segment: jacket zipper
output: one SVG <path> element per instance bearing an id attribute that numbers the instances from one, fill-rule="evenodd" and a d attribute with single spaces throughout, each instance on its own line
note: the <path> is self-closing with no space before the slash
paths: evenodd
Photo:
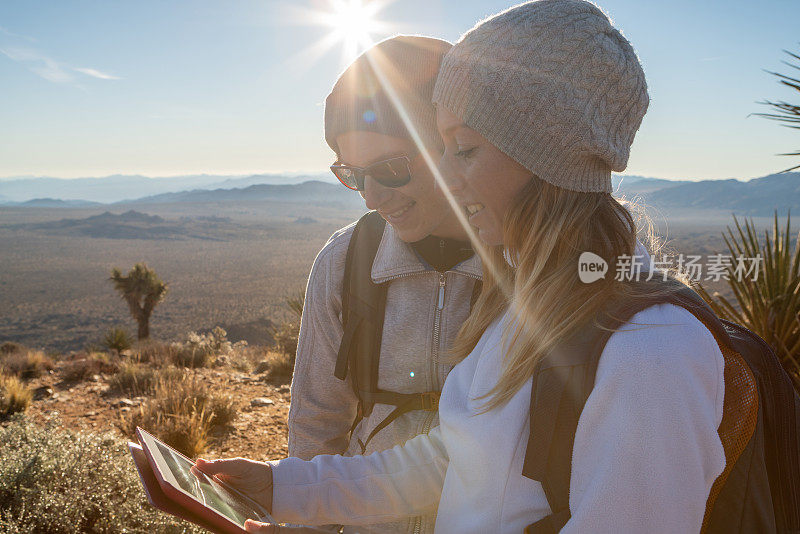
<path id="1" fill-rule="evenodd" d="M 434 323 L 433 342 L 431 364 L 431 373 L 433 385 L 433 389 L 439 389 L 438 372 L 439 349 L 441 333 L 441 322 L 445 296 L 446 282 L 446 273 L 439 273 L 439 283 L 437 303 L 435 314 Z"/>
<path id="2" fill-rule="evenodd" d="M 431 376 L 437 390 L 438 388 L 438 361 L 442 311 L 443 311 L 446 283 L 446 277 L 445 273 L 439 273 L 439 286 L 437 296 L 437 302 L 434 319 L 434 331 L 431 364 Z M 424 420 L 421 433 L 428 433 L 437 412 L 430 412 Z M 408 273 L 393 276 L 382 281 L 382 283 L 397 279 L 428 274 L 429 270 L 420 272 Z M 413 534 L 421 534 L 421 529 L 422 517 L 416 517 L 414 521 Z M 462 275 L 477 280 L 481 280 L 481 277 L 469 273 L 457 272 L 456 274 Z"/>
<path id="3" fill-rule="evenodd" d="M 446 273 L 439 273 L 439 283 L 436 308 L 434 319 L 434 324 L 433 341 L 431 355 L 431 364 L 430 368 L 433 386 L 432 390 L 439 390 L 438 374 L 439 360 L 439 349 L 441 334 L 441 321 L 444 304 L 446 284 Z M 422 432 L 426 434 L 430 431 L 431 426 L 437 412 L 431 411 L 424 420 Z M 414 534 L 420 534 L 422 517 L 415 517 Z"/>

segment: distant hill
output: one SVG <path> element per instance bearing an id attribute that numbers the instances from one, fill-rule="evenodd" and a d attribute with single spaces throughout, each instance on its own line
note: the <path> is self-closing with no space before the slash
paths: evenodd
<path id="1" fill-rule="evenodd" d="M 647 194 L 659 190 L 674 187 L 678 185 L 696 183 L 688 180 L 671 180 L 656 178 L 633 176 L 622 176 L 614 175 L 612 178 L 612 189 L 616 194 L 635 195 Z"/>
<path id="2" fill-rule="evenodd" d="M 337 203 L 347 206 L 357 207 L 363 204 L 363 199 L 356 193 L 338 184 L 332 184 L 319 181 L 308 181 L 300 184 L 290 185 L 254 185 L 244 188 L 207 190 L 197 190 L 174 193 L 169 193 L 142 198 L 124 203 L 129 205 L 144 204 L 175 203 L 202 203 L 276 201 L 309 204 L 326 204 Z"/>
<path id="3" fill-rule="evenodd" d="M 79 219 L 63 219 L 56 221 L 37 223 L 26 223 L 6 226 L 7 228 L 37 231 L 53 235 L 63 235 L 95 238 L 118 239 L 173 240 L 194 238 L 195 239 L 221 240 L 241 227 L 227 218 L 215 217 L 182 218 L 175 220 L 167 220 L 158 216 L 131 210 L 120 214 L 114 214 L 110 212 Z"/>
<path id="4" fill-rule="evenodd" d="M 15 203 L 9 203 L 9 205 L 14 205 L 24 207 L 38 207 L 61 208 L 68 208 L 89 207 L 102 205 L 102 203 L 82 200 L 65 200 L 49 198 L 41 198 Z"/>
<path id="5" fill-rule="evenodd" d="M 17 203 L 45 197 L 63 200 L 81 200 L 105 203 L 111 203 L 171 192 L 184 191 L 194 189 L 209 189 L 243 187 L 259 183 L 278 184 L 293 184 L 315 179 L 327 179 L 328 174 L 310 175 L 287 174 L 268 174 L 228 176 L 220 175 L 192 175 L 157 178 L 135 175 L 115 175 L 99 178 L 88 178 L 66 179 L 46 177 L 32 177 L 0 180 L 0 203 Z M 331 181 L 336 179 L 330 174 Z"/>
<path id="6" fill-rule="evenodd" d="M 776 174 L 754 179 L 744 182 L 736 180 L 706 180 L 695 182 L 672 183 L 661 187 L 654 183 L 655 187 L 647 189 L 640 187 L 647 182 L 634 182 L 627 190 L 624 183 L 621 188 L 622 192 L 640 194 L 646 203 L 663 209 L 676 208 L 697 210 L 712 209 L 729 211 L 737 214 L 753 216 L 768 216 L 777 208 L 781 213 L 790 209 L 796 212 L 800 211 L 800 173 Z"/>

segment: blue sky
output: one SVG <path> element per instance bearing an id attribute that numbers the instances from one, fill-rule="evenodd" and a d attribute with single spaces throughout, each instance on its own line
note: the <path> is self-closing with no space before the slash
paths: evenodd
<path id="1" fill-rule="evenodd" d="M 312 21 L 307 11 L 330 12 L 330 0 L 136 0 L 0 0 L 0 177 L 35 175 L 74 177 L 134 174 L 157 176 L 185 174 L 241 174 L 288 171 L 324 171 L 332 156 L 322 137 L 322 102 L 345 63 L 339 42 L 315 55 L 308 50 L 332 30 Z M 775 155 L 800 149 L 800 132 L 748 114 L 769 111 L 757 101 L 786 99 L 798 103 L 798 94 L 780 86 L 764 69 L 790 73 L 782 48 L 800 53 L 800 4 L 797 0 L 725 1 L 604 0 L 599 3 L 636 48 L 648 78 L 651 105 L 634 145 L 626 174 L 685 179 L 752 178 L 796 165 L 798 160 Z M 494 0 L 394 0 L 375 16 L 393 26 L 373 35 L 376 40 L 397 32 L 433 35 L 453 41 L 480 19 L 516 3 Z"/>

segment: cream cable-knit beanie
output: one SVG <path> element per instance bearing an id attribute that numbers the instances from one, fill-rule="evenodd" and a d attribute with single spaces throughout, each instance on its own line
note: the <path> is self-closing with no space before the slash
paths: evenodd
<path id="1" fill-rule="evenodd" d="M 584 0 L 537 0 L 518 5 L 482 21 L 462 36 L 443 60 L 433 97 L 435 103 L 449 110 L 505 153 L 545 181 L 567 189 L 586 192 L 611 192 L 611 172 L 625 170 L 629 156 L 629 150 L 649 103 L 644 73 L 632 47 L 597 6 Z"/>

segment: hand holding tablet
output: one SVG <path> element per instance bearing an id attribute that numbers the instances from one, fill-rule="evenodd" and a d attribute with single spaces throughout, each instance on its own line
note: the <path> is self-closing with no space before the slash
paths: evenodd
<path id="1" fill-rule="evenodd" d="M 256 501 L 267 511 L 271 512 L 273 486 L 272 485 L 272 472 L 269 464 L 244 458 L 221 459 L 210 461 L 199 457 L 192 468 L 209 476 L 213 476 Z"/>
<path id="2" fill-rule="evenodd" d="M 272 479 L 268 464 L 251 462 L 267 468 L 260 473 L 268 473 L 268 479 L 260 483 L 261 492 L 253 495 L 260 499 L 269 488 L 269 500 L 263 504 L 223 480 L 203 472 L 196 468 L 194 462 L 142 429 L 137 427 L 136 434 L 140 444 L 128 443 L 150 503 L 154 506 L 167 512 L 195 523 L 215 533 L 246 533 L 245 524 L 247 520 L 270 523 L 275 523 L 266 506 L 271 506 Z M 216 464 L 219 473 L 233 465 L 241 466 L 240 461 L 252 462 L 244 459 L 207 462 L 207 466 Z"/>

